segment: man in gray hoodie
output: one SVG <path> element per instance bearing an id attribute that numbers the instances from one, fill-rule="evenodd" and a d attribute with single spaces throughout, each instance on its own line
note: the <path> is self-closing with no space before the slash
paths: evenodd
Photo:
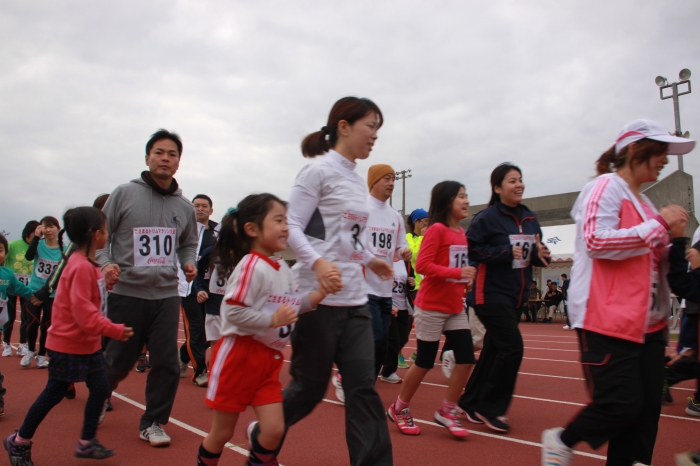
<path id="1" fill-rule="evenodd" d="M 188 282 L 196 276 L 195 258 L 198 241 L 195 211 L 192 203 L 184 197 L 173 177 L 178 168 L 182 151 L 182 144 L 178 135 L 164 130 L 158 130 L 147 143 L 145 160 L 148 168 L 139 178 L 117 187 L 111 194 L 103 210 L 107 217 L 108 242 L 105 248 L 98 251 L 96 257 L 109 284 L 114 286 L 108 298 L 108 316 L 114 323 L 122 323 L 134 329 L 134 336 L 125 342 L 107 339 L 105 349 L 105 357 L 111 390 L 115 390 L 119 382 L 126 378 L 138 359 L 144 343 L 150 352 L 152 368 L 147 377 L 146 394 L 146 409 L 140 421 L 140 437 L 154 446 L 169 446 L 170 438 L 160 426 L 168 422 L 179 381 L 178 349 L 177 344 L 180 300 L 178 294 L 178 257 Z"/>

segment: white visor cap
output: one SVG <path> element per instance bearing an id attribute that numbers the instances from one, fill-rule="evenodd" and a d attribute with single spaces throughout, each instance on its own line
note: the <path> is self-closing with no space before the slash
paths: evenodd
<path id="1" fill-rule="evenodd" d="M 620 153 L 622 149 L 630 144 L 645 138 L 657 141 L 664 142 L 669 144 L 668 155 L 682 155 L 691 152 L 695 145 L 695 141 L 671 135 L 658 123 L 651 120 L 639 119 L 626 124 L 620 132 L 615 144 L 616 153 Z"/>

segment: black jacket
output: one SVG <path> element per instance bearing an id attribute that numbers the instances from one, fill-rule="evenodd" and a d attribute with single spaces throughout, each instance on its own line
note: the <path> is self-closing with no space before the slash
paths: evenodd
<path id="1" fill-rule="evenodd" d="M 670 263 L 670 270 L 667 275 L 668 280 L 672 291 L 678 296 L 688 301 L 686 307 L 685 313 L 698 315 L 698 307 L 695 303 L 700 303 L 700 267 L 688 272 L 688 263 L 685 257 L 686 249 L 686 238 L 674 238 L 672 241 L 672 246 L 669 257 Z"/>

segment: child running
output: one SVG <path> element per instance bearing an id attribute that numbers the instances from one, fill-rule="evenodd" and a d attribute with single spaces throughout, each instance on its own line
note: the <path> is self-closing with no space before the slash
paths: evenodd
<path id="1" fill-rule="evenodd" d="M 248 424 L 247 435 L 251 441 L 248 465 L 278 465 L 275 453 L 285 432 L 282 391 L 279 375 L 283 362 L 282 353 L 299 314 L 313 309 L 327 295 L 319 290 L 304 296 L 295 294 L 296 287 L 290 269 L 281 258 L 271 257 L 274 253 L 284 251 L 289 234 L 286 221 L 286 208 L 283 202 L 273 195 L 264 193 L 246 197 L 230 215 L 234 229 L 222 228 L 219 238 L 218 257 L 232 257 L 235 268 L 228 280 L 222 305 L 220 337 L 213 351 L 210 379 L 205 401 L 214 411 L 211 431 L 200 445 L 197 462 L 199 466 L 216 466 L 225 445 L 232 437 L 239 415 L 248 406 L 252 406 L 259 421 Z M 340 283 L 340 275 L 335 271 L 328 278 Z"/>
<path id="2" fill-rule="evenodd" d="M 36 430 L 45 417 L 63 398 L 72 382 L 85 382 L 90 392 L 86 405 L 82 434 L 76 448 L 74 456 L 79 458 L 103 459 L 114 455 L 115 451 L 103 447 L 95 436 L 99 418 L 104 402 L 110 392 L 101 345 L 101 336 L 125 341 L 133 335 L 132 329 L 121 324 L 113 324 L 106 316 L 106 289 L 105 280 L 95 259 L 95 251 L 105 246 L 107 236 L 105 215 L 94 207 L 80 207 L 66 211 L 64 218 L 66 231 L 78 249 L 68 260 L 57 289 L 52 324 L 48 331 L 46 345 L 50 353 L 47 385 L 29 410 L 20 429 L 4 440 L 4 447 L 8 452 L 11 466 L 22 466 L 33 465 L 31 458 L 32 439 Z"/>
<path id="3" fill-rule="evenodd" d="M 461 424 L 458 417 L 456 404 L 468 379 L 475 360 L 471 333 L 467 316 L 463 311 L 464 307 L 465 285 L 470 290 L 477 270 L 467 264 L 467 239 L 464 231 L 458 223 L 468 216 L 469 202 L 464 185 L 454 181 L 443 181 L 432 189 L 429 216 L 430 226 L 425 234 L 416 263 L 416 271 L 423 275 L 421 290 L 417 296 L 414 316 L 417 342 L 417 359 L 406 374 L 399 397 L 387 411 L 388 418 L 394 422 L 401 432 L 408 435 L 419 435 L 420 429 L 414 423 L 409 410 L 409 404 L 425 376 L 434 365 L 443 332 L 454 354 L 456 364 L 449 379 L 446 395 L 441 407 L 433 414 L 436 422 L 446 427 L 449 433 L 456 438 L 468 437 L 469 433 Z"/>

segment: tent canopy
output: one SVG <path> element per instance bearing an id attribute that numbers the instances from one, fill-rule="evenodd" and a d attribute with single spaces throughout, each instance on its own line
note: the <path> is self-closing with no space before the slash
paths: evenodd
<path id="1" fill-rule="evenodd" d="M 542 227 L 542 242 L 550 249 L 552 256 L 552 261 L 569 261 L 573 260 L 574 254 L 574 245 L 576 234 L 576 224 L 570 224 L 568 225 L 561 225 Z"/>

